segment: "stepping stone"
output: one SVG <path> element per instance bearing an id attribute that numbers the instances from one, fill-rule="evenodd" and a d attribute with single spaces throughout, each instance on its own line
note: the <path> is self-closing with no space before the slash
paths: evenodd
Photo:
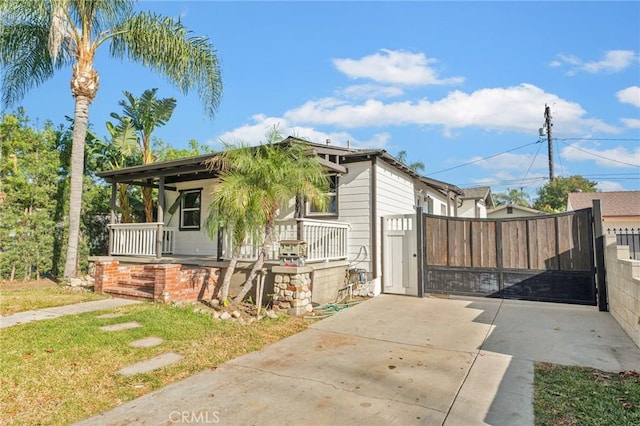
<path id="1" fill-rule="evenodd" d="M 141 339 L 131 342 L 129 345 L 133 347 L 140 348 L 147 348 L 156 346 L 162 343 L 163 343 L 163 339 L 158 337 L 148 337 Z"/>
<path id="2" fill-rule="evenodd" d="M 103 314 L 96 317 L 96 318 L 101 319 L 108 319 L 122 317 L 123 315 L 124 314 L 116 313 L 112 313 L 108 314 Z"/>
<path id="3" fill-rule="evenodd" d="M 145 361 L 142 361 L 125 367 L 118 371 L 118 373 L 127 376 L 141 373 L 145 373 L 156 370 L 179 361 L 184 357 L 181 355 L 173 352 L 169 352 L 157 356 Z"/>
<path id="4" fill-rule="evenodd" d="M 117 331 L 135 328 L 143 326 L 137 322 L 126 322 L 128 323 L 123 323 L 106 326 L 100 327 L 100 330 L 105 331 L 111 332 L 112 331 Z"/>

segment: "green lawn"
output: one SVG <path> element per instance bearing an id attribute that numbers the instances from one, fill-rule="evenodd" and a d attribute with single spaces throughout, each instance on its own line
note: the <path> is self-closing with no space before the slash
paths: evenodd
<path id="1" fill-rule="evenodd" d="M 0 424 L 68 424 L 106 410 L 175 381 L 216 366 L 230 359 L 255 350 L 306 328 L 308 323 L 301 318 L 283 317 L 274 320 L 268 319 L 244 325 L 235 322 L 214 320 L 207 314 L 196 312 L 191 308 L 181 308 L 156 304 L 142 303 L 108 311 L 122 313 L 123 317 L 106 319 L 96 318 L 103 312 L 89 313 L 36 322 L 3 329 L 1 333 L 0 372 Z M 173 351 L 185 356 L 182 361 L 154 372 L 127 377 L 116 374 L 117 370 L 129 364 L 147 359 L 168 351 Z M 129 346 L 129 342 L 149 336 L 164 338 L 164 344 L 151 348 L 134 348 Z M 130 321 L 138 321 L 143 327 L 115 332 L 99 331 L 100 326 Z"/>
<path id="2" fill-rule="evenodd" d="M 535 363 L 535 391 L 534 402 L 535 422 L 536 426 L 549 425 L 584 425 L 625 426 L 640 425 L 640 377 L 636 371 L 618 373 L 614 372 L 605 372 L 591 368 L 571 366 L 563 366 L 546 363 Z"/>
<path id="3" fill-rule="evenodd" d="M 82 290 L 74 290 L 70 287 L 66 286 L 60 286 L 52 283 L 51 285 L 39 288 L 28 287 L 23 289 L 4 289 L 0 286 L 0 315 L 6 315 L 18 312 L 45 308 L 89 301 L 103 299 L 109 297 Z"/>

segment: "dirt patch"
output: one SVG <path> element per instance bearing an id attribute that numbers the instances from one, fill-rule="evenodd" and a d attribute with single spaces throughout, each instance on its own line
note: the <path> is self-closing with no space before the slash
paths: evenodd
<path id="1" fill-rule="evenodd" d="M 22 290 L 42 288 L 57 286 L 55 282 L 49 279 L 39 279 L 41 280 L 17 281 L 0 281 L 0 290 Z"/>

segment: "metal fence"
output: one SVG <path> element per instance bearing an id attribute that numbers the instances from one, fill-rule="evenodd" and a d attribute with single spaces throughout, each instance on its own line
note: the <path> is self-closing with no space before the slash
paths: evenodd
<path id="1" fill-rule="evenodd" d="M 609 228 L 606 232 L 610 235 L 616 235 L 616 241 L 618 246 L 629 246 L 629 251 L 630 259 L 640 260 L 640 228 Z"/>

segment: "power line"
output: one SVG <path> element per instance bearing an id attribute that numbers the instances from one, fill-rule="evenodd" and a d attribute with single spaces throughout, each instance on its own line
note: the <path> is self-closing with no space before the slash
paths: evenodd
<path id="1" fill-rule="evenodd" d="M 605 160 L 625 165 L 633 167 L 639 167 L 640 169 L 640 165 L 625 162 L 606 157 L 584 149 L 580 148 L 575 144 L 571 144 L 564 142 L 562 142 L 566 145 L 572 148 L 583 152 Z"/>
<path id="2" fill-rule="evenodd" d="M 535 142 L 526 144 L 512 149 L 495 154 L 487 157 L 485 157 L 465 163 L 452 167 L 445 169 L 440 170 L 429 174 L 430 176 L 463 167 L 469 165 L 477 163 L 483 161 L 508 153 L 521 149 L 528 146 L 536 144 L 541 143 L 541 141 L 537 141 Z"/>
<path id="3" fill-rule="evenodd" d="M 542 144 L 540 144 L 537 149 L 536 153 L 533 158 L 522 180 L 520 185 L 522 186 L 524 181 L 527 177 L 537 157 L 542 146 Z"/>
<path id="4" fill-rule="evenodd" d="M 640 141 L 640 139 L 636 138 L 586 138 L 580 137 L 582 138 L 555 138 L 555 140 L 562 141 L 574 140 L 597 141 L 620 141 L 622 142 L 627 141 L 631 142 L 632 141 L 636 141 L 634 142 Z"/>

